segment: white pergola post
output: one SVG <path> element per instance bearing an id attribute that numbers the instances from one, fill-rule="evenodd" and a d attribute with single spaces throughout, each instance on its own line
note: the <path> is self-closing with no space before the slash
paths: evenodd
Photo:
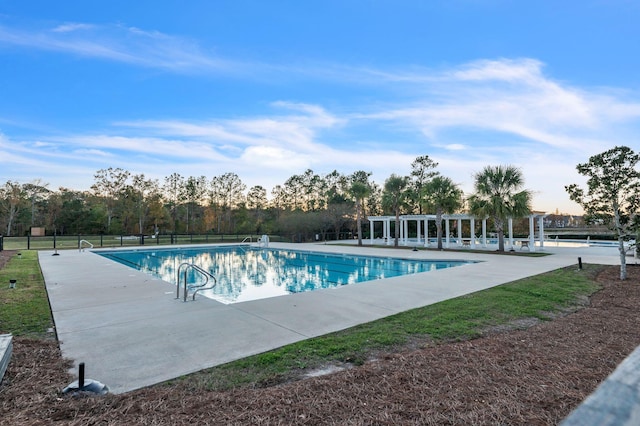
<path id="1" fill-rule="evenodd" d="M 514 247 L 513 230 L 513 222 L 512 218 L 508 218 L 508 227 L 509 239 L 509 243 L 512 249 Z"/>
<path id="2" fill-rule="evenodd" d="M 475 248 L 476 243 L 475 234 L 475 220 L 472 216 L 472 218 L 470 218 L 470 225 L 471 239 L 470 246 L 471 248 Z"/>
<path id="3" fill-rule="evenodd" d="M 459 246 L 462 246 L 462 221 L 461 219 L 457 219 L 457 241 Z"/>
<path id="4" fill-rule="evenodd" d="M 424 219 L 424 247 L 428 247 L 429 245 L 428 226 L 428 219 Z"/>
<path id="5" fill-rule="evenodd" d="M 404 219 L 401 218 L 401 235 L 402 245 L 406 246 L 408 243 L 408 221 Z"/>
<path id="6" fill-rule="evenodd" d="M 374 220 L 369 220 L 370 228 L 370 239 L 371 245 L 374 245 L 374 231 L 375 229 L 374 222 L 375 224 Z"/>
<path id="7" fill-rule="evenodd" d="M 535 230 L 534 221 L 535 215 L 530 215 L 529 218 L 529 247 L 530 251 L 535 251 Z"/>
<path id="8" fill-rule="evenodd" d="M 445 220 L 445 230 L 446 238 L 445 240 L 446 244 L 446 248 L 449 248 L 450 246 L 450 227 L 449 220 L 447 217 Z"/>
<path id="9" fill-rule="evenodd" d="M 486 218 L 482 220 L 482 244 L 485 249 L 487 246 L 487 222 Z"/>
<path id="10" fill-rule="evenodd" d="M 544 217 L 547 215 L 540 215 L 538 219 L 539 221 L 539 239 L 541 251 L 544 247 Z"/>
<path id="11" fill-rule="evenodd" d="M 390 245 L 391 243 L 390 224 L 390 219 L 386 218 L 384 222 L 384 234 L 387 245 Z"/>

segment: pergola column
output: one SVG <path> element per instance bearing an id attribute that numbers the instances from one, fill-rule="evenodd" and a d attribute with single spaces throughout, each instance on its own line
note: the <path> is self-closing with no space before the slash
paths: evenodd
<path id="1" fill-rule="evenodd" d="M 513 230 L 513 222 L 512 218 L 508 218 L 508 225 L 509 239 L 509 243 L 512 249 L 514 247 Z"/>
<path id="2" fill-rule="evenodd" d="M 470 246 L 471 248 L 475 248 L 476 243 L 475 238 L 475 220 L 472 216 L 472 218 L 470 218 L 470 227 L 471 237 Z"/>
<path id="3" fill-rule="evenodd" d="M 446 248 L 449 248 L 450 246 L 450 227 L 449 220 L 447 217 L 445 220 L 445 232 L 446 238 L 445 240 L 446 244 Z"/>
<path id="4" fill-rule="evenodd" d="M 429 245 L 428 226 L 428 219 L 424 219 L 424 247 L 428 247 Z"/>
<path id="5" fill-rule="evenodd" d="M 387 217 L 384 222 L 384 235 L 387 245 L 389 245 L 391 244 L 390 225 L 390 221 Z"/>
<path id="6" fill-rule="evenodd" d="M 401 219 L 401 235 L 402 245 L 407 245 L 408 241 L 408 221 L 403 219 Z"/>
<path id="7" fill-rule="evenodd" d="M 535 230 L 534 221 L 535 215 L 530 215 L 529 218 L 529 247 L 530 251 L 535 251 Z"/>
<path id="8" fill-rule="evenodd" d="M 482 244 L 485 249 L 487 245 L 487 222 L 486 218 L 482 220 Z"/>
<path id="9" fill-rule="evenodd" d="M 544 219 L 545 215 L 540 215 L 538 219 L 539 220 L 538 224 L 539 232 L 539 239 L 541 251 L 544 247 Z"/>
<path id="10" fill-rule="evenodd" d="M 457 235 L 458 245 L 462 246 L 462 221 L 461 219 L 457 219 Z"/>
<path id="11" fill-rule="evenodd" d="M 370 228 L 370 239 L 371 245 L 374 245 L 374 228 L 375 230 L 374 223 L 376 223 L 372 220 L 369 220 Z"/>

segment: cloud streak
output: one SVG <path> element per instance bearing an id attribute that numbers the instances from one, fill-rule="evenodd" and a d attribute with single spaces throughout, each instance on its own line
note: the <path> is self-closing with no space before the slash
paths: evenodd
<path id="1" fill-rule="evenodd" d="M 145 31 L 138 28 L 121 25 L 97 25 L 81 23 L 65 23 L 52 28 L 41 28 L 29 30 L 0 26 L 0 45 L 54 52 L 131 64 L 141 66 L 166 70 L 178 73 L 204 73 L 214 71 L 230 71 L 238 68 L 239 64 L 223 59 L 204 49 L 195 41 L 154 31 Z"/>
<path id="2" fill-rule="evenodd" d="M 543 63 L 531 59 L 509 60 L 477 61 L 440 74 L 436 73 L 430 78 L 417 78 L 412 81 L 416 90 L 421 92 L 423 99 L 390 107 L 383 111 L 359 115 L 360 119 L 375 121 L 383 120 L 419 130 L 428 138 L 436 140 L 440 132 L 454 128 L 475 129 L 512 135 L 516 140 L 525 140 L 563 149 L 575 149 L 587 143 L 595 147 L 603 147 L 610 144 L 611 130 L 614 125 L 626 122 L 632 122 L 640 117 L 640 103 L 624 101 L 606 93 L 582 90 L 555 82 L 542 73 Z"/>

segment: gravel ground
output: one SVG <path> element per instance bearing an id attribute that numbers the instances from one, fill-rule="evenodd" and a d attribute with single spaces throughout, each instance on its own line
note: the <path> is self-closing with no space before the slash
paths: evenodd
<path id="1" fill-rule="evenodd" d="M 604 288 L 591 298 L 587 306 L 573 313 L 531 326 L 524 330 L 494 331 L 482 338 L 384 354 L 360 366 L 325 375 L 264 388 L 193 392 L 186 381 L 171 385 L 156 386 L 119 395 L 72 397 L 61 395 L 60 389 L 75 379 L 67 374 L 70 363 L 62 359 L 56 342 L 15 338 L 13 357 L 0 391 L 0 425 L 187 425 L 227 424 L 248 425 L 286 424 L 379 425 L 553 425 L 561 421 L 595 389 L 640 342 L 640 267 L 629 266 L 629 279 L 625 282 L 618 281 L 619 267 L 608 267 L 596 277 Z"/>

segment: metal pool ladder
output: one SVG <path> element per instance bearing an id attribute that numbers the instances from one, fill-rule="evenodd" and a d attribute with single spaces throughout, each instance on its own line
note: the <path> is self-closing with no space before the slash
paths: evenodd
<path id="1" fill-rule="evenodd" d="M 198 291 L 211 289 L 214 288 L 217 283 L 216 278 L 211 273 L 192 263 L 185 262 L 179 265 L 177 272 L 176 299 L 180 299 L 180 273 L 183 269 L 184 284 L 183 285 L 183 301 L 187 302 L 188 291 L 195 289 L 192 296 L 192 300 L 195 300 L 195 297 Z M 189 269 L 192 269 L 205 277 L 205 283 L 198 285 L 192 284 L 188 286 L 187 279 L 187 274 Z M 211 277 L 213 280 L 213 285 L 206 287 Z"/>

